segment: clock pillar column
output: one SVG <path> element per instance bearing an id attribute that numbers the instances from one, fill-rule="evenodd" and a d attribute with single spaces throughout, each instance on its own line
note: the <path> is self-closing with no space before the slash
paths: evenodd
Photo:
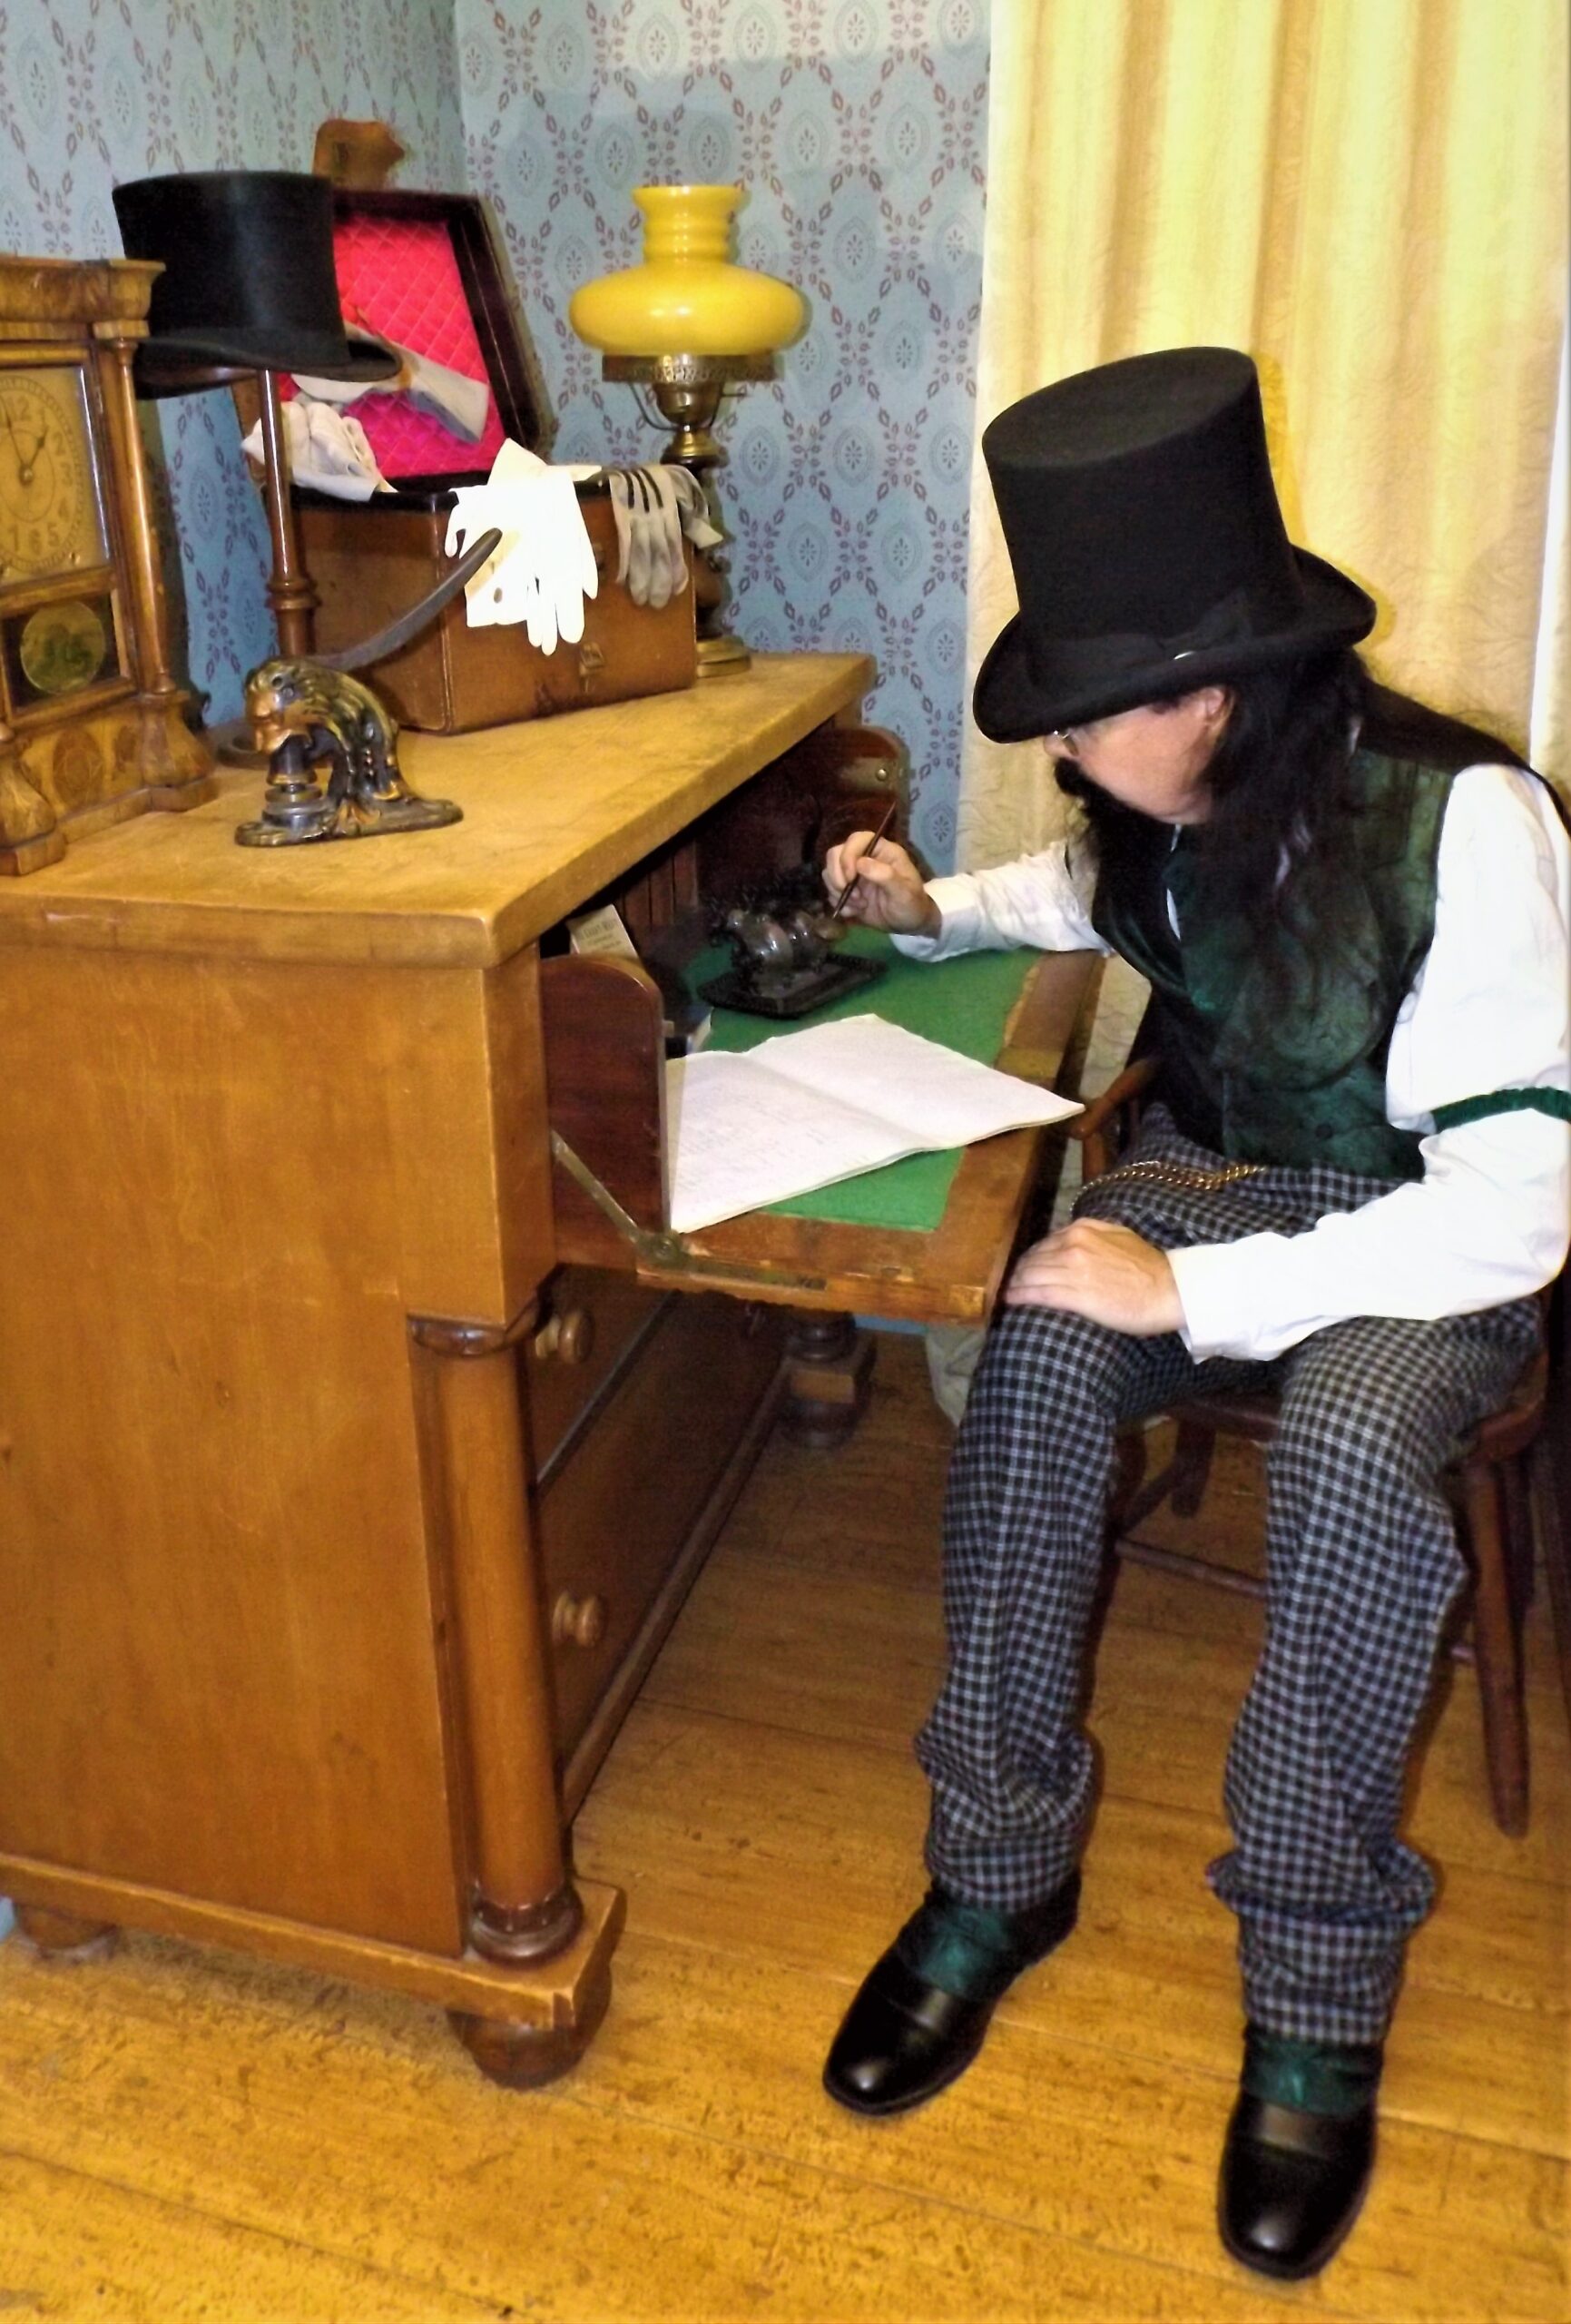
<path id="1" fill-rule="evenodd" d="M 133 658 L 139 694 L 166 700 L 178 692 L 166 664 L 166 606 L 132 379 L 135 340 L 117 334 L 101 350 L 100 376 L 110 425 L 117 438 L 127 489 L 123 497 L 128 582 L 133 601 Z"/>
<path id="2" fill-rule="evenodd" d="M 214 795 L 211 754 L 184 722 L 189 695 L 177 685 L 168 665 L 166 600 L 138 419 L 132 368 L 138 339 L 145 335 L 145 326 L 116 322 L 94 325 L 99 376 L 108 422 L 116 440 L 119 469 L 125 482 L 123 503 L 133 665 L 141 712 L 143 765 L 153 804 L 184 808 Z"/>

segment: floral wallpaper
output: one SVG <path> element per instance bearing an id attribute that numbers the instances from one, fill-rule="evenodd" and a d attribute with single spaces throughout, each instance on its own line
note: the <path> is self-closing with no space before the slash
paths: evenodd
<path id="1" fill-rule="evenodd" d="M 408 184 L 461 185 L 465 169 L 455 62 L 452 0 L 0 0 L 0 250 L 56 257 L 120 254 L 110 188 L 118 181 L 165 172 L 212 168 L 309 168 L 317 124 L 333 114 L 388 119 L 407 150 L 402 177 Z M 185 629 L 182 659 L 216 721 L 238 713 L 242 674 L 270 650 L 273 634 L 262 595 L 269 554 L 260 502 L 244 470 L 231 399 L 222 391 L 144 407 L 144 426 L 163 447 L 155 481 L 165 500 L 163 535 L 180 547 Z"/>
<path id="2" fill-rule="evenodd" d="M 731 459 L 719 484 L 730 529 L 735 626 L 755 646 L 864 648 L 877 655 L 881 679 L 869 713 L 903 736 L 913 756 L 916 840 L 937 866 L 951 862 L 962 724 L 967 514 L 980 280 L 987 59 L 985 0 L 455 0 L 458 67 L 470 184 L 490 198 L 561 423 L 556 458 L 648 457 L 654 444 L 626 387 L 607 386 L 567 321 L 568 299 L 579 283 L 640 255 L 632 188 L 645 182 L 732 182 L 750 189 L 738 222 L 741 260 L 795 282 L 812 307 L 807 335 L 783 356 L 781 379 L 737 400 L 718 429 Z"/>
<path id="3" fill-rule="evenodd" d="M 329 114 L 387 119 L 407 148 L 398 183 L 476 189 L 490 198 L 560 424 L 557 458 L 649 457 L 656 443 L 626 388 L 608 387 L 566 321 L 569 295 L 585 279 L 639 256 L 632 187 L 649 181 L 733 181 L 750 191 L 739 221 L 741 260 L 794 281 L 810 300 L 810 324 L 772 386 L 751 389 L 722 419 L 736 626 L 755 645 L 868 649 L 881 672 L 870 714 L 902 735 L 913 754 L 916 838 L 937 867 L 951 861 L 962 721 L 967 510 L 984 181 L 988 0 L 0 0 L 0 248 L 57 256 L 118 251 L 110 190 L 116 180 L 179 168 L 309 166 L 316 124 Z M 269 557 L 260 502 L 244 472 L 230 398 L 220 392 L 144 407 L 184 586 L 182 657 L 215 720 L 236 713 L 242 675 L 272 644 L 262 589 Z"/>

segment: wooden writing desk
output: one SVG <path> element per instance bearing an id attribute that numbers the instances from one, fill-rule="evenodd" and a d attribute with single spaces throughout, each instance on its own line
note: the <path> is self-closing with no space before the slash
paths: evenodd
<path id="1" fill-rule="evenodd" d="M 780 656 L 692 692 L 463 738 L 406 738 L 414 785 L 459 801 L 465 821 L 438 832 L 260 854 L 232 845 L 260 778 L 233 778 L 208 806 L 119 825 L 0 893 L 0 1177 L 7 1202 L 0 1322 L 0 1885 L 37 1941 L 57 1948 L 121 1922 L 270 1954 L 445 2004 L 485 2070 L 523 2083 L 571 2063 L 604 2010 L 620 1895 L 569 1877 L 565 1826 L 776 1407 L 790 1309 L 981 1315 L 1032 1183 L 1037 1140 L 1022 1132 L 967 1156 L 942 1228 L 924 1237 L 758 1216 L 643 1255 L 553 1158 L 553 1126 L 644 1234 L 660 1235 L 659 1009 L 637 973 L 598 982 L 540 954 L 562 916 L 609 890 L 648 923 L 736 862 L 793 845 L 857 753 L 844 732 L 872 675 L 860 656 Z M 1089 978 L 1085 955 L 1049 962 L 1012 1038 L 1056 1072 Z"/>

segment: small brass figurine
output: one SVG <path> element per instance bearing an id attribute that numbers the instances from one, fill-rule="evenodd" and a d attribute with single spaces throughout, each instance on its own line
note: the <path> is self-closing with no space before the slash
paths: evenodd
<path id="1" fill-rule="evenodd" d="M 269 780 L 260 819 L 237 826 L 235 839 L 241 845 L 272 847 L 445 826 L 461 820 L 462 811 L 454 802 L 422 800 L 409 790 L 398 765 L 398 723 L 372 690 L 349 673 L 396 650 L 426 625 L 493 553 L 502 536 L 493 529 L 481 536 L 427 596 L 373 638 L 331 655 L 275 657 L 250 673 L 245 683 L 245 706 L 256 748 L 269 758 Z M 325 791 L 319 783 L 318 769 L 329 770 Z"/>

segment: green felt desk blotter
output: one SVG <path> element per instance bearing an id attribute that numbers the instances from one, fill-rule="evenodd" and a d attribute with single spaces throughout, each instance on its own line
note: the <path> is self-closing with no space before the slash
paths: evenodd
<path id="1" fill-rule="evenodd" d="M 868 1012 L 991 1066 L 1003 1048 L 1006 1025 L 1038 954 L 1033 950 L 969 953 L 936 965 L 912 960 L 897 950 L 887 936 L 859 928 L 849 931 L 836 950 L 883 961 L 887 971 L 879 980 L 813 1014 L 811 1023 Z M 927 1233 L 939 1225 L 965 1148 L 918 1155 L 768 1207 L 778 1214 Z M 769 1021 L 717 1008 L 707 1046 L 715 1050 L 744 1051 L 779 1035 Z M 719 948 L 699 956 L 687 973 L 693 989 L 723 970 L 729 956 Z"/>

